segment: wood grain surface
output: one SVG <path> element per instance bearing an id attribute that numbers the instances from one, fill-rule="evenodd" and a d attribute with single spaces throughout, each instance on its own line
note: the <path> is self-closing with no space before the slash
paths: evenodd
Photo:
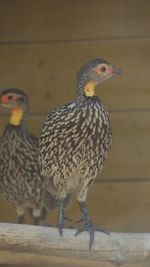
<path id="1" fill-rule="evenodd" d="M 77 237 L 74 237 L 76 230 L 66 229 L 63 230 L 63 236 L 61 237 L 57 229 L 52 227 L 46 227 L 26 225 L 22 225 L 8 224 L 0 223 L 0 251 L 11 252 L 18 253 L 18 258 L 20 252 L 30 254 L 48 255 L 70 259 L 80 259 L 86 262 L 87 260 L 101 262 L 109 262 L 115 265 L 122 265 L 126 263 L 150 261 L 149 253 L 150 253 L 150 233 L 131 233 L 112 233 L 109 235 L 102 233 L 95 233 L 94 243 L 92 247 L 91 251 L 89 251 L 89 244 L 88 246 L 89 237 L 88 233 L 83 233 Z M 13 253 L 12 258 L 13 260 Z"/>

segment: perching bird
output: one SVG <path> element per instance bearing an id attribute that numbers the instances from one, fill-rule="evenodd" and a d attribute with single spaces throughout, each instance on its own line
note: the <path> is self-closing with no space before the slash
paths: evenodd
<path id="1" fill-rule="evenodd" d="M 59 200 L 60 208 L 59 222 L 58 225 L 60 234 L 62 235 L 64 208 L 64 199 L 75 190 L 77 190 L 77 199 L 80 205 L 80 209 L 83 214 L 79 221 L 85 221 L 85 226 L 77 231 L 76 235 L 84 231 L 88 231 L 90 235 L 89 247 L 91 248 L 94 238 L 94 231 L 102 231 L 108 233 L 105 230 L 94 226 L 88 214 L 88 210 L 86 206 L 86 201 L 87 193 L 97 175 L 97 172 L 101 171 L 107 159 L 112 143 L 112 134 L 109 114 L 106 108 L 101 101 L 95 94 L 95 86 L 101 83 L 110 77 L 115 73 L 120 75 L 121 71 L 103 59 L 94 59 L 82 66 L 77 76 L 77 97 L 73 102 L 50 111 L 43 126 L 40 138 L 40 151 L 41 173 L 45 178 L 46 189 Z"/>
<path id="2" fill-rule="evenodd" d="M 29 107 L 29 103 L 27 95 L 22 90 L 14 88 L 10 88 L 0 91 L 0 105 L 11 109 L 11 115 L 9 124 L 7 124 L 0 140 L 0 191 L 6 201 L 7 201 L 15 206 L 17 211 L 18 217 L 18 222 L 23 224 L 24 218 L 24 209 L 25 207 L 29 208 L 30 214 L 32 208 L 32 215 L 34 220 L 34 224 L 38 224 L 40 219 L 46 215 L 46 211 L 44 207 L 42 202 L 43 194 L 43 179 L 40 173 L 40 169 L 38 153 L 39 147 L 38 138 L 31 134 L 28 130 L 26 125 Z"/>

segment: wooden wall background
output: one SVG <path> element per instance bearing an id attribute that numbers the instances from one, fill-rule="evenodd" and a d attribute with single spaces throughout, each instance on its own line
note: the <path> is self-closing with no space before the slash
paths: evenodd
<path id="1" fill-rule="evenodd" d="M 50 108 L 69 102 L 75 97 L 75 91 L 76 73 L 82 64 L 92 58 L 104 58 L 123 69 L 123 76 L 113 77 L 97 88 L 96 92 L 103 101 L 111 113 L 113 134 L 113 148 L 107 164 L 104 169 L 101 176 L 99 175 L 88 195 L 89 212 L 95 223 L 113 231 L 150 231 L 150 0 L 128 0 L 124 1 L 114 0 L 91 0 L 17 0 L 0 0 L 0 89 L 13 86 L 24 89 L 30 97 L 30 115 L 28 124 L 31 131 L 38 136 L 43 122 L 47 113 Z M 0 198 L 0 221 L 11 222 L 16 222 L 16 214 L 14 209 Z M 1 107 L 0 112 L 0 134 L 9 118 L 8 112 Z M 67 213 L 75 220 L 80 214 L 75 198 Z M 58 212 L 50 212 L 47 220 L 56 225 Z M 31 222 L 27 215 L 27 223 Z"/>

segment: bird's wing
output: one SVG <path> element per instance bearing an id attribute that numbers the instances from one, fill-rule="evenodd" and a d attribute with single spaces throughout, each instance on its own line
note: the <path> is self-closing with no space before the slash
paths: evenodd
<path id="1" fill-rule="evenodd" d="M 82 118 L 78 117 L 79 112 L 78 109 L 73 107 L 73 104 L 70 105 L 62 107 L 61 109 L 57 109 L 53 110 L 49 113 L 45 122 L 43 126 L 40 138 L 40 159 L 42 175 L 45 176 L 53 176 L 53 172 L 57 173 L 56 172 L 61 169 L 61 165 L 64 161 L 64 165 L 72 159 L 77 150 L 81 148 L 81 144 L 82 140 L 85 140 L 85 132 L 82 132 L 81 125 L 83 123 Z M 78 121 L 78 123 L 75 122 Z"/>

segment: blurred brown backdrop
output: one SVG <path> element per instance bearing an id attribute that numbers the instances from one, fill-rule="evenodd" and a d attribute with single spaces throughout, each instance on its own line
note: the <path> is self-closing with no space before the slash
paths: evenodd
<path id="1" fill-rule="evenodd" d="M 119 77 L 114 77 L 95 89 L 98 95 L 106 105 L 111 114 L 113 135 L 113 147 L 108 161 L 100 177 L 100 174 L 88 195 L 89 212 L 94 222 L 98 225 L 104 226 L 112 231 L 123 231 L 139 232 L 150 231 L 150 90 L 149 86 L 150 82 L 150 0 L 128 0 L 124 1 L 116 0 L 91 0 L 20 0 L 0 0 L 0 89 L 13 86 L 24 89 L 30 97 L 30 116 L 28 121 L 29 129 L 39 137 L 42 124 L 49 109 L 55 106 L 61 105 L 70 101 L 76 96 L 76 74 L 81 65 L 92 58 L 104 58 L 123 70 L 123 75 Z M 17 217 L 14 209 L 0 197 L 0 221 L 11 222 L 16 222 Z M 68 213 L 74 220 L 79 217 L 80 211 L 74 198 Z M 1 107 L 0 112 L 0 134 L 9 118 L 8 112 Z M 57 212 L 50 212 L 47 221 L 55 225 L 57 221 Z M 31 223 L 27 214 L 25 223 Z"/>

